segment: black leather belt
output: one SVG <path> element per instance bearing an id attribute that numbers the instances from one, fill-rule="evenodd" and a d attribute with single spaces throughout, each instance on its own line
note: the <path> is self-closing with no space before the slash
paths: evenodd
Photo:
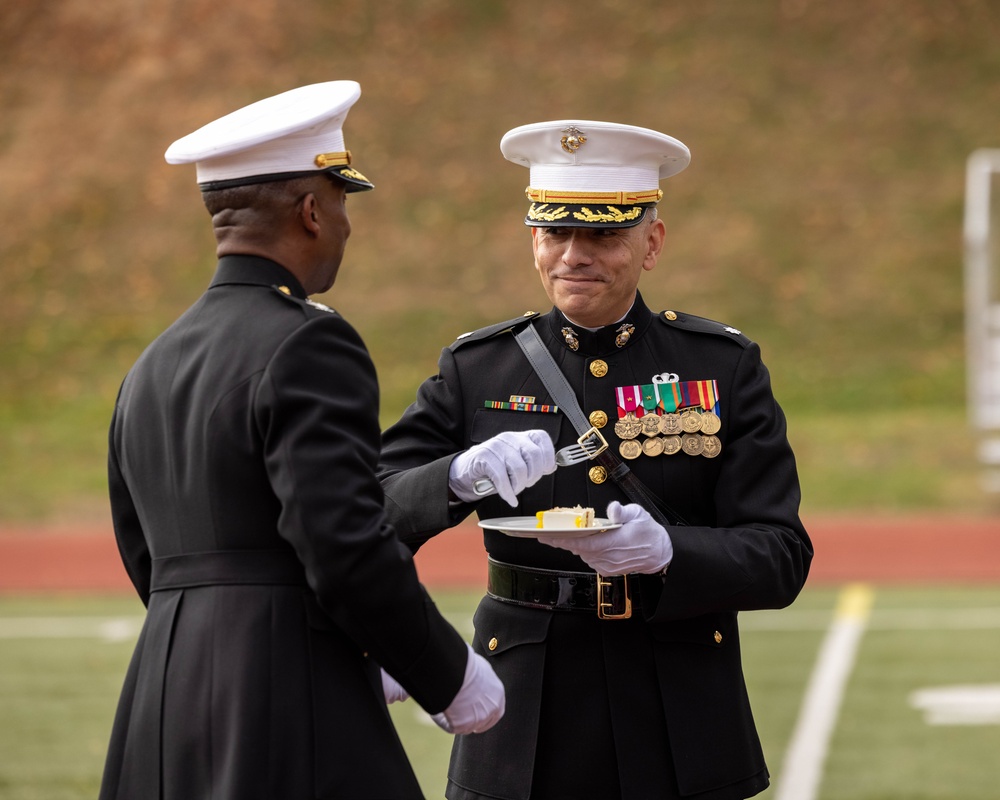
<path id="1" fill-rule="evenodd" d="M 304 567 L 291 550 L 237 550 L 194 553 L 156 558 L 152 560 L 151 591 L 214 585 L 306 585 Z"/>
<path id="2" fill-rule="evenodd" d="M 497 600 L 527 607 L 543 609 L 596 612 L 601 619 L 626 619 L 639 607 L 638 598 L 629 591 L 637 588 L 638 581 L 628 582 L 628 576 L 600 576 L 594 573 L 566 572 L 512 565 L 488 558 L 487 593 Z"/>

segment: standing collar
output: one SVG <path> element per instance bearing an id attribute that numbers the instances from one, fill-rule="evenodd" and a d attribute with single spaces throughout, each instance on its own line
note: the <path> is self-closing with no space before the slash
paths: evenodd
<path id="1" fill-rule="evenodd" d="M 555 308 L 546 316 L 552 335 L 555 339 L 568 349 L 581 354 L 590 354 L 594 355 L 612 353 L 627 346 L 645 332 L 654 317 L 643 301 L 641 294 L 637 292 L 634 304 L 625 318 L 613 324 L 591 331 L 573 324 L 562 312 Z"/>
<path id="2" fill-rule="evenodd" d="M 278 263 L 262 257 L 245 255 L 227 255 L 219 259 L 216 272 L 210 284 L 210 288 L 222 285 L 246 285 L 284 287 L 289 295 L 305 300 L 307 296 L 298 279 L 289 271 Z"/>

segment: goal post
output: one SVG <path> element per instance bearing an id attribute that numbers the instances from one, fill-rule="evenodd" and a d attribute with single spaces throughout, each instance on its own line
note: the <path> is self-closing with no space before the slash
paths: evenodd
<path id="1" fill-rule="evenodd" d="M 967 386 L 969 417 L 979 443 L 979 460 L 987 469 L 984 479 L 985 488 L 1000 493 L 1000 149 L 977 149 L 967 160 L 964 228 L 966 332 L 967 348 Z"/>

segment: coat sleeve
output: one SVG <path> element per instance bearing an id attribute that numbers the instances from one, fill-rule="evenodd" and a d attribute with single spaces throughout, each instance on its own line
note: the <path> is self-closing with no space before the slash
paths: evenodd
<path id="1" fill-rule="evenodd" d="M 752 343 L 743 351 L 724 401 L 730 412 L 719 476 L 714 491 L 715 520 L 712 527 L 695 526 L 671 527 L 669 531 L 674 545 L 674 557 L 663 583 L 663 589 L 652 620 L 662 621 L 690 617 L 706 613 L 785 607 L 795 599 L 805 582 L 813 553 L 812 544 L 798 516 L 800 492 L 794 457 L 787 440 L 785 417 L 773 396 L 768 371 L 761 361 L 759 348 Z"/>
<path id="2" fill-rule="evenodd" d="M 466 644 L 421 588 L 412 559 L 384 515 L 382 490 L 375 473 L 379 444 L 377 379 L 369 355 L 355 331 L 336 314 L 324 314 L 305 323 L 276 351 L 261 380 L 255 407 L 256 423 L 264 442 L 265 461 L 271 483 L 282 505 L 278 533 L 292 545 L 305 568 L 307 580 L 324 610 L 411 693 L 427 711 L 434 713 L 448 706 L 462 684 L 467 656 Z"/>
<path id="3" fill-rule="evenodd" d="M 121 470 L 118 430 L 119 411 L 117 401 L 109 432 L 108 469 L 109 493 L 114 531 L 120 554 L 127 573 L 144 605 L 148 605 L 150 595 L 151 573 L 151 557 L 137 511 Z"/>
<path id="4" fill-rule="evenodd" d="M 445 348 L 438 360 L 439 374 L 428 379 L 419 387 L 415 401 L 395 424 L 384 431 L 378 471 L 386 496 L 386 512 L 403 541 L 415 552 L 424 541 L 457 524 L 472 512 L 475 506 L 449 497 L 448 472 L 455 455 L 465 449 L 463 426 L 464 415 L 461 388 L 452 350 Z"/>

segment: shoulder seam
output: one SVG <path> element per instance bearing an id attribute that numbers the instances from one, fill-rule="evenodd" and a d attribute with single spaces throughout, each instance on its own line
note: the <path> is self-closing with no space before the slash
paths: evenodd
<path id="1" fill-rule="evenodd" d="M 669 326 L 693 332 L 720 336 L 745 346 L 749 345 L 751 340 L 735 327 L 713 320 L 685 313 L 669 310 L 658 313 L 657 317 L 663 323 Z"/>
<path id="2" fill-rule="evenodd" d="M 461 334 L 449 347 L 452 351 L 472 342 L 485 340 L 528 323 L 540 316 L 537 312 L 527 312 L 523 315 L 515 318 Z"/>

